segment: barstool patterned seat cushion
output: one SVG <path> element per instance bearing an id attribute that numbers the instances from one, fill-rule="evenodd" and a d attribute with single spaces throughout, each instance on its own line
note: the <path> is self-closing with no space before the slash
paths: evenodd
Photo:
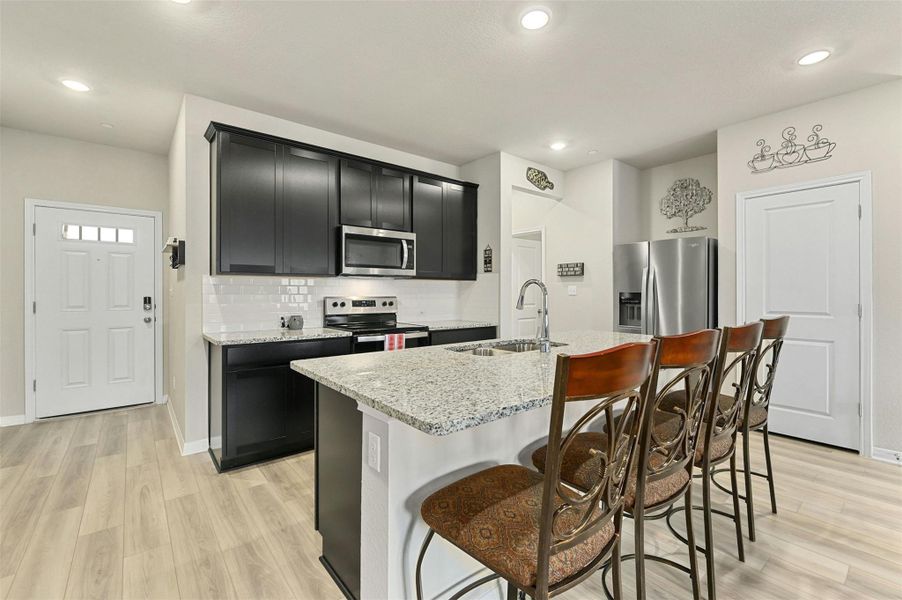
<path id="1" fill-rule="evenodd" d="M 434 493 L 422 503 L 421 512 L 423 519 L 435 532 L 520 588 L 532 587 L 536 584 L 539 535 L 544 476 L 520 465 L 501 465 L 481 471 L 457 481 Z M 585 541 L 551 556 L 549 568 L 550 584 L 555 584 L 578 572 L 598 557 L 614 536 L 613 523 L 609 523 Z M 557 529 L 576 526 L 581 511 L 570 511 L 558 518 Z"/>
<path id="2" fill-rule="evenodd" d="M 591 455 L 590 450 L 606 447 L 607 443 L 606 434 L 597 432 L 584 432 L 576 435 L 562 458 L 561 471 L 561 479 L 581 489 L 588 489 L 597 478 L 601 463 L 599 457 Z M 671 499 L 682 492 L 689 480 L 689 474 L 684 470 L 679 470 L 671 475 L 647 483 L 645 491 L 645 507 L 652 507 Z M 633 469 L 624 498 L 625 507 L 629 510 L 634 506 L 635 501 L 637 472 Z M 546 446 L 541 446 L 532 455 L 533 464 L 541 471 L 545 471 Z M 660 455 L 652 455 L 652 467 L 658 467 L 662 458 Z"/>

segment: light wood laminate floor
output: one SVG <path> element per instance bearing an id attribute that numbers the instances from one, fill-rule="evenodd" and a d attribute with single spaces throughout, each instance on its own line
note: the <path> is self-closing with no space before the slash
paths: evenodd
<path id="1" fill-rule="evenodd" d="M 337 599 L 342 597 L 319 563 L 320 539 L 313 527 L 313 454 L 307 453 L 218 476 L 206 453 L 183 457 L 178 453 L 166 406 L 151 406 L 48 421 L 0 429 L 0 598 L 56 599 L 61 598 L 278 598 Z M 902 469 L 811 444 L 778 438 L 773 440 L 779 515 L 770 515 L 765 483 L 756 481 L 758 542 L 746 542 L 746 563 L 738 562 L 731 522 L 715 516 L 718 598 L 725 600 L 776 598 L 795 600 L 862 599 L 902 599 Z M 649 565 L 649 600 L 691 599 L 688 579 L 665 566 Z M 659 521 L 648 526 L 648 551 L 685 561 L 686 550 Z M 598 577 L 563 595 L 566 599 L 602 598 Z M 628 562 L 624 568 L 626 597 L 633 595 L 633 566 Z M 764 464 L 758 435 L 753 442 L 755 466 Z M 728 509 L 727 495 L 715 490 L 716 501 Z M 626 532 L 624 553 L 632 552 L 632 536 Z M 701 532 L 701 517 L 696 515 L 696 529 Z"/>

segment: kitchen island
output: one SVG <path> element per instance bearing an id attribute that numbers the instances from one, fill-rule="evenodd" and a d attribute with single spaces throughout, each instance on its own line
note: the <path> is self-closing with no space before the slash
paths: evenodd
<path id="1" fill-rule="evenodd" d="M 478 356 L 471 349 L 498 342 L 485 342 L 294 361 L 290 367 L 317 382 L 316 451 L 317 526 L 324 540 L 322 561 L 347 597 L 359 599 L 403 599 L 415 597 L 414 570 L 420 546 L 427 530 L 419 515 L 420 504 L 427 496 L 452 481 L 492 465 L 508 463 L 530 464 L 530 454 L 547 436 L 557 353 L 580 354 L 613 347 L 624 343 L 648 340 L 647 336 L 607 332 L 570 332 L 551 336 L 559 345 L 546 355 L 536 351 Z M 431 546 L 423 567 L 424 595 L 428 598 L 447 597 L 461 586 L 485 574 L 480 565 L 446 542 L 436 541 Z M 565 422 L 571 425 L 590 404 L 570 409 Z"/>

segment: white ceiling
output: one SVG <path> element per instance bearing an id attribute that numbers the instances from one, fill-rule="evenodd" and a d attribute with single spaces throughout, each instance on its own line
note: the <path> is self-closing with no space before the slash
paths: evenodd
<path id="1" fill-rule="evenodd" d="M 713 151 L 718 127 L 902 76 L 902 2 L 587 2 L 545 3 L 554 10 L 550 27 L 531 33 L 519 28 L 518 16 L 529 2 L 195 2 L 185 5 L 163 0 L 127 2 L 0 2 L 0 119 L 3 125 L 166 154 L 183 92 L 195 94 L 457 164 L 502 150 L 564 170 L 612 156 L 646 167 Z M 794 63 L 801 53 L 823 47 L 834 48 L 834 56 L 818 66 L 803 68 Z M 65 77 L 87 81 L 95 90 L 82 95 L 63 88 L 57 81 Z M 558 153 L 546 148 L 551 139 L 567 139 L 571 146 Z"/>

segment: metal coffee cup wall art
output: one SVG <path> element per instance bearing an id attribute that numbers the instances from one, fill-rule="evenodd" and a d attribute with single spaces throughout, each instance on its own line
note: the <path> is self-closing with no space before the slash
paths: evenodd
<path id="1" fill-rule="evenodd" d="M 778 169 L 799 166 L 804 164 L 822 161 L 829 158 L 837 144 L 820 135 L 823 127 L 819 123 L 812 127 L 811 132 L 807 137 L 808 144 L 806 145 L 797 142 L 798 136 L 794 127 L 786 127 L 782 132 L 783 141 L 778 149 L 774 153 L 764 138 L 760 139 L 755 143 L 759 150 L 747 164 L 753 174 L 763 173 Z"/>

